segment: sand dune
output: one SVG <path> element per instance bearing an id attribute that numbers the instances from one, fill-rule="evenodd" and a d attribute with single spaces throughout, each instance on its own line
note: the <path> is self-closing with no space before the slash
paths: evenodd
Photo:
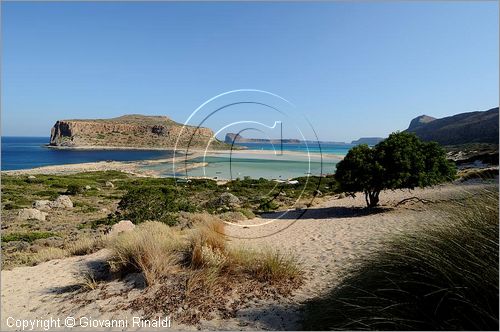
<path id="1" fill-rule="evenodd" d="M 336 199 L 328 199 L 319 205 L 306 211 L 290 211 L 285 218 L 273 221 L 277 214 L 269 214 L 253 219 L 247 227 L 228 225 L 227 231 L 231 245 L 241 245 L 255 248 L 272 247 L 296 256 L 305 270 L 307 278 L 305 284 L 295 292 L 293 297 L 272 302 L 268 301 L 250 302 L 231 319 L 200 322 L 203 329 L 300 329 L 300 303 L 321 294 L 339 283 L 361 256 L 376 250 L 383 250 L 385 240 L 396 233 L 417 231 L 420 227 L 440 222 L 439 213 L 428 204 L 413 202 L 394 208 L 397 202 L 405 198 L 416 196 L 435 202 L 452 199 L 465 200 L 479 190 L 498 190 L 498 182 L 487 184 L 476 183 L 445 185 L 423 190 L 388 192 L 381 193 L 382 209 L 370 212 L 364 210 L 364 197 Z M 141 312 L 130 312 L 121 308 L 141 292 L 130 280 L 110 282 L 106 289 L 108 294 L 107 298 L 94 298 L 84 293 L 73 293 L 82 279 L 77 274 L 90 264 L 100 264 L 108 253 L 104 250 L 91 255 L 50 261 L 34 267 L 23 267 L 1 272 L 2 296 L 2 330 L 13 329 L 5 324 L 8 317 L 27 319 L 72 316 L 76 318 L 84 316 L 103 319 L 139 316 Z M 195 326 L 177 326 L 174 319 L 172 327 L 180 329 L 195 329 Z M 264 226 L 252 227 L 251 226 L 271 221 Z M 129 326 L 126 330 L 138 330 Z"/>

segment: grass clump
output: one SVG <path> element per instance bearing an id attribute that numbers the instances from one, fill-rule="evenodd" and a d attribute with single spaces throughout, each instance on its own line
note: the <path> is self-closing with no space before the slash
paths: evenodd
<path id="1" fill-rule="evenodd" d="M 60 248 L 54 247 L 47 247 L 40 250 L 33 256 L 32 260 L 32 264 L 34 265 L 55 259 L 60 259 L 68 256 L 68 252 L 65 250 Z"/>
<path id="2" fill-rule="evenodd" d="M 143 295 L 132 302 L 131 307 L 145 312 L 145 316 L 161 313 L 175 313 L 176 322 L 191 324 L 197 323 L 201 319 L 210 319 L 215 312 L 226 317 L 234 315 L 237 308 L 246 301 L 256 297 L 287 295 L 302 282 L 302 274 L 295 260 L 272 251 L 254 251 L 233 247 L 229 245 L 224 232 L 224 224 L 219 218 L 197 215 L 204 222 L 195 222 L 192 229 L 181 230 L 158 222 L 145 222 L 139 225 L 132 231 L 121 234 L 108 243 L 112 253 L 110 261 L 111 271 L 120 274 L 142 272 L 145 280 L 148 287 Z"/>
<path id="3" fill-rule="evenodd" d="M 107 237 L 103 235 L 92 236 L 84 236 L 70 243 L 66 247 L 67 251 L 72 255 L 76 255 L 77 256 L 90 254 L 102 249 L 106 246 L 107 241 Z"/>
<path id="4" fill-rule="evenodd" d="M 181 235 L 181 231 L 158 222 L 144 222 L 136 227 L 134 231 L 123 233 L 110 241 L 109 246 L 112 252 L 112 256 L 110 263 L 112 271 L 121 272 L 139 271 L 143 273 L 148 285 L 151 285 L 163 277 L 168 275 L 171 270 L 176 268 L 182 260 L 182 252 L 185 245 L 185 240 Z"/>
<path id="5" fill-rule="evenodd" d="M 460 204 L 444 208 L 447 212 L 438 228 L 429 228 L 414 234 L 403 235 L 393 240 L 387 250 L 374 254 L 366 260 L 336 288 L 323 297 L 310 302 L 306 307 L 305 329 L 321 330 L 340 329 L 355 330 L 359 329 L 382 330 L 498 330 L 499 297 L 498 288 L 499 277 L 498 262 L 499 255 L 498 238 L 499 217 L 498 212 L 498 195 L 494 195 L 471 200 L 465 205 Z"/>

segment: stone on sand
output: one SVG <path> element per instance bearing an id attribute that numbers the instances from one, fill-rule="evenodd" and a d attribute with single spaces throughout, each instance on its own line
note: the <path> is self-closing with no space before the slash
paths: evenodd
<path id="1" fill-rule="evenodd" d="M 117 223 L 118 224 L 113 225 L 111 230 L 109 234 L 112 237 L 124 232 L 128 232 L 133 230 L 135 229 L 135 225 L 129 220 L 122 220 Z"/>
<path id="2" fill-rule="evenodd" d="M 50 206 L 53 208 L 73 208 L 73 204 L 71 200 L 68 196 L 64 195 L 60 195 L 55 201 L 51 202 Z"/>
<path id="3" fill-rule="evenodd" d="M 22 208 L 18 213 L 18 218 L 22 220 L 34 220 L 45 221 L 48 214 L 37 209 L 31 208 Z"/>
<path id="4" fill-rule="evenodd" d="M 226 192 L 222 194 L 211 203 L 217 208 L 228 208 L 230 209 L 239 207 L 240 203 L 240 199 L 238 197 L 231 193 Z"/>
<path id="5" fill-rule="evenodd" d="M 33 208 L 42 210 L 47 209 L 51 209 L 51 201 L 47 200 L 35 200 L 32 205 Z"/>

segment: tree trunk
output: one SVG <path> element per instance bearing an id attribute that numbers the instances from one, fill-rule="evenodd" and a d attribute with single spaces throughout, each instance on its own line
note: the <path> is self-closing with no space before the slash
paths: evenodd
<path id="1" fill-rule="evenodd" d="M 374 207 L 378 205 L 379 201 L 379 195 L 380 191 L 365 191 L 365 199 L 368 207 Z"/>

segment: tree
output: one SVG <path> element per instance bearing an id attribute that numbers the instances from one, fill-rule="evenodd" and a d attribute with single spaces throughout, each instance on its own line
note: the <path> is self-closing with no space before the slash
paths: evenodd
<path id="1" fill-rule="evenodd" d="M 424 142 L 412 133 L 402 132 L 397 132 L 392 134 L 385 140 L 371 148 L 366 145 L 360 145 L 351 149 L 343 160 L 337 164 L 337 169 L 335 177 L 339 183 L 341 190 L 353 194 L 360 191 L 364 193 L 368 208 L 378 205 L 380 192 L 385 189 L 413 189 L 417 187 L 426 187 L 454 179 L 456 172 L 454 165 L 446 159 L 445 151 L 436 142 Z"/>

